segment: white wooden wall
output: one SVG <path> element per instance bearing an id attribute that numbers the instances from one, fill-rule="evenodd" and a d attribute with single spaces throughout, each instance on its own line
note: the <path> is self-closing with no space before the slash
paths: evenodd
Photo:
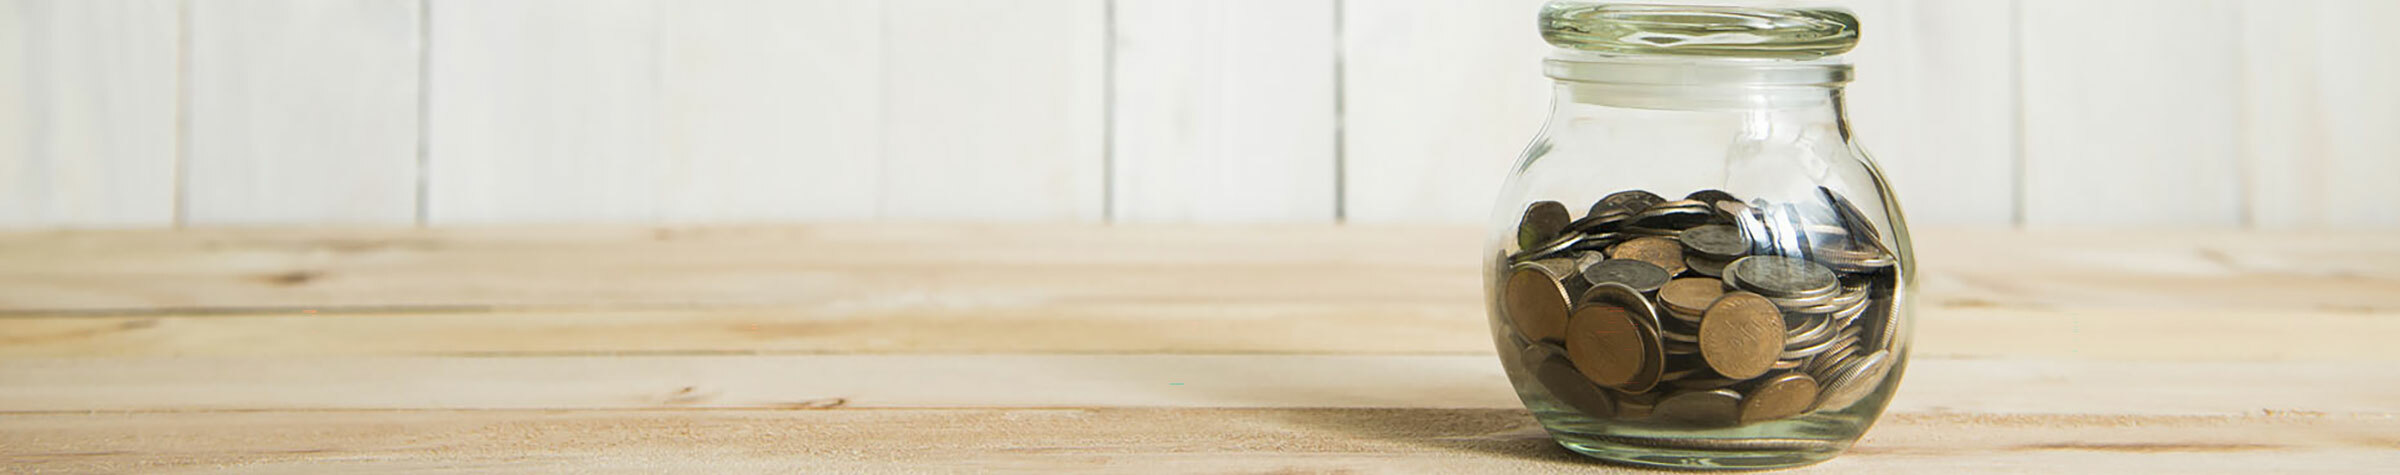
<path id="1" fill-rule="evenodd" d="M 0 228 L 871 220 L 1206 222 L 1479 222 L 1504 170 L 1539 124 L 1547 96 L 1528 0 L 0 0 Z M 1860 134 L 1888 170 L 1919 225 L 2400 228 L 2400 43 L 2382 24 L 2400 16 L 2400 2 L 2357 0 L 1847 0 L 1867 23 L 1851 97 Z"/>

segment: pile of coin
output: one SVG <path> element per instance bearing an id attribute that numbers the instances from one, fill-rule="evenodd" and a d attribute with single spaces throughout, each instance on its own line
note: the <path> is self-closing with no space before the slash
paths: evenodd
<path id="1" fill-rule="evenodd" d="M 1899 259 L 1869 219 L 1841 194 L 1820 186 L 1812 199 L 1796 202 L 1744 201 L 1724 191 L 1704 190 L 1673 201 L 1642 190 L 1618 192 L 1598 200 L 1579 218 L 1558 201 L 1529 204 L 1517 229 L 1516 245 L 1498 287 L 1502 319 L 1519 345 L 1523 366 L 1559 403 L 1597 419 L 1633 420 L 1694 427 L 1729 427 L 1848 407 L 1871 393 L 1895 367 L 1900 273 Z"/>

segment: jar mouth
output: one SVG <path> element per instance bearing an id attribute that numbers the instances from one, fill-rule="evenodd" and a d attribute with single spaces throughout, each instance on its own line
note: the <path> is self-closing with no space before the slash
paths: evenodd
<path id="1" fill-rule="evenodd" d="M 1852 67 L 1838 57 L 1808 60 L 1636 56 L 1619 55 L 1586 51 L 1561 49 L 1553 51 L 1544 61 L 1544 75 L 1560 82 L 1625 85 L 1670 86 L 1750 86 L 1837 87 L 1852 81 Z"/>

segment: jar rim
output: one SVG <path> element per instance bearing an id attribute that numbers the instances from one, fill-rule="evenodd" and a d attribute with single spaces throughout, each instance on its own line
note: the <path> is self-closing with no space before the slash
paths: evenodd
<path id="1" fill-rule="evenodd" d="M 1587 51 L 1559 49 L 1544 60 L 1544 75 L 1558 81 L 1606 84 L 1675 86 L 1798 86 L 1837 87 L 1852 81 L 1853 69 L 1851 65 L 1837 57 L 1801 61 L 1781 59 L 1669 57 L 1620 55 Z"/>

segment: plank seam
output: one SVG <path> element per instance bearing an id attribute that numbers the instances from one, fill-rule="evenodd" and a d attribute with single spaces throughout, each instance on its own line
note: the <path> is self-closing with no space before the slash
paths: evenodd
<path id="1" fill-rule="evenodd" d="M 189 164 L 192 121 L 191 113 L 192 93 L 191 81 L 192 33 L 193 22 L 191 0 L 178 1 L 176 7 L 175 84 L 173 154 L 172 161 L 171 228 L 185 228 L 188 223 Z"/>
<path id="2" fill-rule="evenodd" d="M 416 131 L 416 176 L 414 182 L 413 222 L 416 227 L 422 228 L 430 226 L 430 183 L 431 179 L 430 140 L 431 128 L 430 109 L 432 100 L 431 71 L 433 49 L 431 24 L 433 0 L 418 0 L 417 51 L 418 68 L 417 72 Z"/>

